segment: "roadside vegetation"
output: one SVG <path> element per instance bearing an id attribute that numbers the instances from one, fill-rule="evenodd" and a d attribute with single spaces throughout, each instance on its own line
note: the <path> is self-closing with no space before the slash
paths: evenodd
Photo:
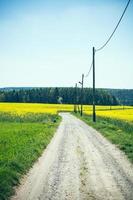
<path id="1" fill-rule="evenodd" d="M 97 122 L 96 123 L 92 121 L 92 116 L 90 115 L 85 114 L 81 117 L 79 113 L 75 114 L 73 114 L 82 120 L 86 123 L 94 128 L 99 131 L 99 132 L 113 143 L 119 148 L 123 151 L 125 152 L 125 153 L 132 163 L 133 163 L 133 123 L 124 121 L 125 120 L 120 120 L 107 117 L 102 117 L 98 116 L 97 118 Z"/>
<path id="2" fill-rule="evenodd" d="M 29 169 L 41 154 L 48 144 L 53 136 L 56 129 L 59 124 L 60 120 L 61 120 L 59 116 L 54 114 L 53 115 L 49 114 L 41 114 L 37 113 L 35 114 L 31 113 L 23 115 L 19 115 L 15 114 L 1 112 L 0 115 L 0 200 L 5 200 L 13 194 L 13 186 L 17 185 L 22 175 L 28 171 Z"/>

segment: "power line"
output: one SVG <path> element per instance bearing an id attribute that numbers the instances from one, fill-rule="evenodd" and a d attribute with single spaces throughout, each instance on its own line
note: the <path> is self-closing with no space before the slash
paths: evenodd
<path id="1" fill-rule="evenodd" d="M 128 0 L 127 4 L 118 22 L 114 30 L 108 39 L 104 44 L 105 45 L 103 45 L 99 48 L 94 51 L 99 51 L 103 49 L 108 43 L 111 39 L 116 31 L 120 23 L 121 22 L 124 15 L 128 7 L 131 0 Z"/>
<path id="2" fill-rule="evenodd" d="M 89 75 L 91 71 L 93 64 L 93 60 L 90 66 L 90 68 L 88 72 L 85 76 L 86 79 Z"/>

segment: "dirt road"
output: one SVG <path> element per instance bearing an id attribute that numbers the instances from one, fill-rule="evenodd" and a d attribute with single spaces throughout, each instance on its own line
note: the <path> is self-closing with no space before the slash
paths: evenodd
<path id="1" fill-rule="evenodd" d="M 93 129 L 75 117 L 67 113 L 61 113 L 63 120 L 50 144 L 43 154 L 37 163 L 36 163 L 22 182 L 21 186 L 17 190 L 16 194 L 11 200 L 133 200 L 133 167 L 127 160 L 123 154 L 113 145 L 109 143 L 106 139 Z"/>

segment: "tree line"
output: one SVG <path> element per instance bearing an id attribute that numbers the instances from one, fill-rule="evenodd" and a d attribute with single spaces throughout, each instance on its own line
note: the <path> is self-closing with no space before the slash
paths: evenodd
<path id="1" fill-rule="evenodd" d="M 70 87 L 47 87 L 43 88 L 19 88 L 13 89 L 15 88 L 5 89 L 1 89 L 0 92 L 0 102 L 18 102 L 37 103 L 57 103 L 72 104 L 76 102 L 78 104 L 80 104 L 82 98 L 83 104 L 89 104 L 91 105 L 93 101 L 92 99 L 93 95 L 92 90 L 91 88 L 84 88 L 83 95 L 82 97 L 81 95 L 81 88 L 77 88 L 77 90 L 74 89 L 76 88 Z M 97 106 L 98 105 L 118 105 L 119 103 L 115 96 L 110 94 L 106 91 L 100 90 L 102 89 L 97 89 L 96 92 L 95 97 Z"/>
<path id="2" fill-rule="evenodd" d="M 119 104 L 124 105 L 126 105 L 133 106 L 133 89 L 102 89 L 104 90 L 111 94 L 112 95 L 116 97 L 119 102 Z"/>

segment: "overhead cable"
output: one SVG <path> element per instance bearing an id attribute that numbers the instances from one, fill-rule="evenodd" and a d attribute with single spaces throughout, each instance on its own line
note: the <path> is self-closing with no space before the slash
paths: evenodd
<path id="1" fill-rule="evenodd" d="M 124 10 L 116 26 L 114 30 L 106 42 L 99 48 L 94 51 L 99 51 L 103 49 L 109 42 L 113 36 L 117 29 L 119 25 L 122 20 L 127 9 L 131 0 L 128 0 L 128 1 Z"/>
<path id="2" fill-rule="evenodd" d="M 93 66 L 93 60 L 90 66 L 90 68 L 88 72 L 85 76 L 86 79 L 89 75 Z"/>

